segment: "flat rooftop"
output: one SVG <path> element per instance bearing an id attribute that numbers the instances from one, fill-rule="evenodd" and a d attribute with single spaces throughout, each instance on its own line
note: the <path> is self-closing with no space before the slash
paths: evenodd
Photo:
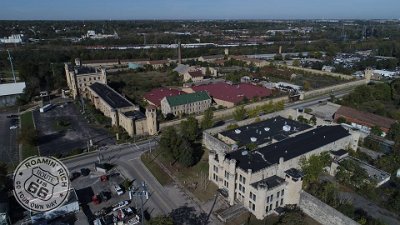
<path id="1" fill-rule="evenodd" d="M 252 143 L 259 145 L 270 142 L 274 140 L 280 141 L 287 138 L 289 135 L 311 128 L 309 125 L 300 123 L 296 121 L 279 116 L 267 120 L 230 130 L 222 132 L 220 134 L 233 140 L 238 143 L 239 146 L 243 146 Z M 284 130 L 284 126 L 286 126 L 287 130 Z M 250 139 L 253 138 L 253 141 Z"/>
<path id="2" fill-rule="evenodd" d="M 323 126 L 284 140 L 253 151 L 249 151 L 242 149 L 230 153 L 225 156 L 229 159 L 235 159 L 237 162 L 237 166 L 245 171 L 251 168 L 253 172 L 261 170 L 279 162 L 279 158 L 283 157 L 285 161 L 302 155 L 345 137 L 350 136 L 349 132 L 338 124 L 337 126 Z"/>
<path id="3" fill-rule="evenodd" d="M 110 87 L 108 85 L 96 82 L 91 85 L 90 86 L 91 89 L 105 101 L 106 101 L 108 105 L 115 109 L 127 107 L 134 106 L 133 104 Z"/>
<path id="4" fill-rule="evenodd" d="M 140 111 L 137 110 L 133 111 L 126 112 L 123 114 L 127 117 L 132 118 L 136 120 L 138 120 L 146 118 L 145 114 Z"/>
<path id="5" fill-rule="evenodd" d="M 258 185 L 263 185 L 267 187 L 270 189 L 281 185 L 285 183 L 285 179 L 282 178 L 275 175 L 270 177 L 269 177 L 265 179 L 261 180 L 251 184 L 253 187 L 257 189 Z"/>
<path id="6" fill-rule="evenodd" d="M 377 184 L 381 184 L 379 183 L 383 182 L 391 177 L 391 174 L 382 170 L 379 169 L 365 162 L 353 157 L 350 156 L 345 158 L 341 161 L 348 160 L 350 160 L 354 162 L 364 169 L 368 175 L 370 179 L 375 180 Z M 339 163 L 340 164 L 341 160 Z"/>

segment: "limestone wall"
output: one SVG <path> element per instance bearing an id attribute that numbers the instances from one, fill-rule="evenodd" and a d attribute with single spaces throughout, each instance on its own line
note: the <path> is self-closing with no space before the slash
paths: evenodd
<path id="1" fill-rule="evenodd" d="M 324 203 L 315 197 L 311 195 L 306 192 L 302 191 L 300 195 L 300 202 L 299 206 L 302 211 L 311 217 L 315 220 L 323 225 L 358 225 L 358 223 L 343 214 L 332 207 Z"/>

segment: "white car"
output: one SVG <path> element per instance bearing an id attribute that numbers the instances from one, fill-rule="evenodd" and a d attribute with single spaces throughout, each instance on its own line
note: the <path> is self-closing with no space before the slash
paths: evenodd
<path id="1" fill-rule="evenodd" d="M 113 209 L 111 210 L 116 211 L 128 205 L 129 203 L 129 201 L 125 200 L 126 201 L 122 201 L 113 206 Z"/>
<path id="2" fill-rule="evenodd" d="M 140 217 L 137 215 L 128 221 L 128 225 L 135 225 L 140 223 Z"/>
<path id="3" fill-rule="evenodd" d="M 11 130 L 16 129 L 19 127 L 16 125 L 13 125 L 12 127 L 11 125 L 9 129 Z"/>
<path id="4" fill-rule="evenodd" d="M 124 192 L 120 186 L 121 185 L 114 185 L 114 189 L 118 195 L 123 195 L 124 193 Z"/>

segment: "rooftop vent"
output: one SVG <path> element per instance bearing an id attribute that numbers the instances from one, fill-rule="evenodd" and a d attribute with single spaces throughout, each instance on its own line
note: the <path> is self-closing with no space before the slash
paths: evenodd
<path id="1" fill-rule="evenodd" d="M 241 132 L 241 130 L 239 129 L 235 129 L 235 133 L 238 134 L 242 133 Z"/>
<path id="2" fill-rule="evenodd" d="M 269 127 L 265 127 L 264 129 L 265 131 L 269 131 L 271 129 Z"/>
<path id="3" fill-rule="evenodd" d="M 284 127 L 283 125 L 283 131 L 288 132 L 292 129 L 291 128 L 289 125 L 285 125 Z"/>
<path id="4" fill-rule="evenodd" d="M 251 142 L 256 142 L 257 140 L 257 138 L 256 137 L 252 137 L 250 138 Z"/>

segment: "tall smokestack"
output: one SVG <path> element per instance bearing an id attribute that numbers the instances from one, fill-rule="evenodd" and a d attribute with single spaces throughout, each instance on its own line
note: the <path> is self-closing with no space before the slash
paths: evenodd
<path id="1" fill-rule="evenodd" d="M 178 45 L 178 63 L 181 64 L 182 64 L 181 48 L 181 43 L 179 40 Z"/>
<path id="2" fill-rule="evenodd" d="M 282 54 L 282 46 L 279 46 L 279 54 Z"/>

